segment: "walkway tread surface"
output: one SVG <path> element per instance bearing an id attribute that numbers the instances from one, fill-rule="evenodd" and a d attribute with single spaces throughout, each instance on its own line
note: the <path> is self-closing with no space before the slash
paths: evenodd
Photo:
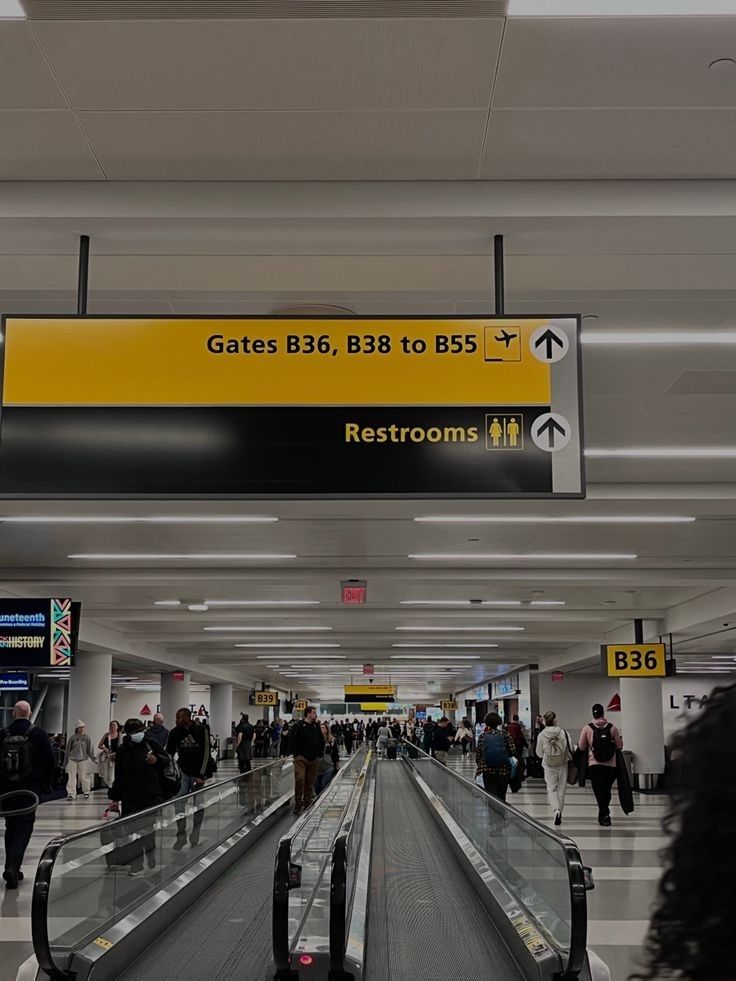
<path id="1" fill-rule="evenodd" d="M 477 899 L 471 884 L 429 811 L 410 785 L 410 776 L 401 762 L 386 761 L 378 764 L 371 879 L 368 918 L 368 932 L 365 981 L 403 981 L 411 977 L 444 978 L 483 978 L 489 981 L 522 981 L 522 976 Z"/>

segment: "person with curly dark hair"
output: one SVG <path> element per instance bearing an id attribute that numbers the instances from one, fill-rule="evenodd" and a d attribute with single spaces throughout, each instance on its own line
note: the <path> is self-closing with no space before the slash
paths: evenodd
<path id="1" fill-rule="evenodd" d="M 631 975 L 633 981 L 736 981 L 736 960 L 730 941 L 736 917 L 736 849 L 734 845 L 734 815 L 736 811 L 736 743 L 723 735 L 730 731 L 736 718 L 736 684 L 716 688 L 697 717 L 673 737 L 670 744 L 672 781 L 670 799 L 663 826 L 672 839 L 664 854 L 665 869 L 659 886 L 640 971 Z"/>

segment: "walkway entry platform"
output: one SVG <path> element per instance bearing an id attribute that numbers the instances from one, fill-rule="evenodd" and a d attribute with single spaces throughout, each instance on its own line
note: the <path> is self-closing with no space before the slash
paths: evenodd
<path id="1" fill-rule="evenodd" d="M 291 815 L 292 765 L 281 760 L 138 815 L 51 842 L 43 855 L 34 888 L 33 931 L 39 978 L 171 980 L 180 976 L 287 981 L 402 981 L 410 972 L 435 977 L 459 973 L 504 981 L 611 981 L 608 969 L 587 948 L 587 906 L 583 866 L 577 846 L 510 806 L 490 797 L 475 784 L 420 751 L 381 761 L 364 747 L 347 760 L 315 804 L 296 820 Z M 136 855 L 145 859 L 143 876 L 128 875 Z M 177 848 L 184 826 L 188 845 Z"/>

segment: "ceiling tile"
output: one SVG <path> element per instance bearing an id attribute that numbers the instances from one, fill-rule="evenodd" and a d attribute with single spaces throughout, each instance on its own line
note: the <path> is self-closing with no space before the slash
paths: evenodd
<path id="1" fill-rule="evenodd" d="M 0 109 L 42 109 L 65 108 L 66 102 L 41 52 L 25 22 L 14 20 L 0 21 Z"/>
<path id="2" fill-rule="evenodd" d="M 574 18 L 529 18 L 508 20 L 494 104 L 498 107 L 659 106 L 736 106 L 736 72 L 709 72 L 709 64 L 717 58 L 733 57 L 736 43 L 736 20 L 732 17 L 610 17 Z"/>
<path id="3" fill-rule="evenodd" d="M 88 146 L 72 112 L 58 110 L 54 111 L 38 110 L 27 111 L 3 110 L 0 114 L 0 127 L 2 138 L 0 145 L 0 180 L 90 180 L 101 179 L 105 177 Z"/>
<path id="4" fill-rule="evenodd" d="M 283 109 L 488 108 L 503 24 L 500 19 L 407 19 L 345 20 L 40 22 L 34 28 L 72 106 L 81 109 Z"/>
<path id="5" fill-rule="evenodd" d="M 207 180 L 464 179 L 474 175 L 486 117 L 485 111 L 429 112 L 218 112 L 80 113 L 81 122 L 110 179 Z"/>
<path id="6" fill-rule="evenodd" d="M 668 110 L 626 109 L 530 109 L 526 110 L 497 110 L 493 112 L 481 176 L 492 179 L 558 179 L 731 178 L 736 171 L 736 141 L 733 136 L 736 123 L 736 109 L 672 109 Z"/>

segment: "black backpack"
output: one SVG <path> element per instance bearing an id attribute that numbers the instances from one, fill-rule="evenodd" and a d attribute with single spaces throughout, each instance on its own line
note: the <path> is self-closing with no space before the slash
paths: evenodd
<path id="1" fill-rule="evenodd" d="M 177 796 L 181 788 L 182 776 L 178 763 L 167 753 L 161 749 L 160 745 L 149 740 L 144 741 L 150 752 L 154 753 L 164 764 L 160 771 L 160 777 L 163 794 L 165 799 L 169 800 Z"/>
<path id="2" fill-rule="evenodd" d="M 616 747 L 612 734 L 612 724 L 610 723 L 603 727 L 594 726 L 591 722 L 590 727 L 593 731 L 592 751 L 596 762 L 602 763 L 609 762 L 615 757 Z"/>
<path id="3" fill-rule="evenodd" d="M 0 780 L 13 784 L 22 784 L 31 778 L 33 770 L 33 747 L 29 737 L 35 726 L 31 724 L 24 734 L 11 735 L 5 729 L 0 747 Z"/>

